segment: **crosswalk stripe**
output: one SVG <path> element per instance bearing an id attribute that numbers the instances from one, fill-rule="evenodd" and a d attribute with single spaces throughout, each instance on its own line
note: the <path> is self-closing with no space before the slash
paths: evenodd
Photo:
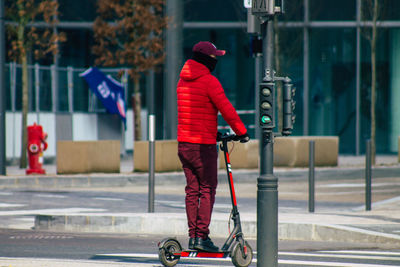
<path id="1" fill-rule="evenodd" d="M 388 261 L 400 261 L 400 257 L 392 257 L 400 254 L 399 252 L 383 251 L 360 251 L 344 250 L 342 251 L 319 251 L 311 253 L 301 252 L 278 252 L 279 256 L 292 256 L 313 257 L 306 260 L 294 260 L 278 259 L 278 263 L 281 264 L 301 266 L 320 266 L 335 267 L 339 266 L 344 267 L 382 267 L 388 265 L 377 264 L 340 262 L 318 261 L 314 261 L 313 258 L 331 258 L 352 259 L 356 259 Z M 158 254 L 151 253 L 118 253 L 114 254 L 97 254 L 96 257 L 116 257 L 139 258 L 158 259 Z M 227 258 L 201 258 L 202 261 L 232 261 L 229 257 Z M 184 257 L 185 260 L 199 260 L 199 258 Z M 257 263 L 257 259 L 253 257 L 252 264 Z M 384 255 L 388 255 L 388 257 L 382 256 Z M 383 255 L 381 256 L 375 256 L 377 255 Z"/>
<path id="2" fill-rule="evenodd" d="M 96 254 L 97 257 L 118 257 L 137 258 L 143 258 L 154 259 L 158 259 L 158 254 L 135 253 L 134 253 L 124 253 L 120 254 Z M 204 258 L 188 257 L 184 257 L 185 260 L 196 260 L 219 261 L 231 261 L 231 259 L 229 258 Z"/>
<path id="3" fill-rule="evenodd" d="M 386 267 L 389 265 L 369 264 L 352 263 L 336 262 L 316 261 L 309 261 L 289 260 L 278 260 L 278 263 L 281 264 L 293 265 L 298 266 L 302 265 L 307 266 L 314 266 L 339 267 Z"/>
<path id="4" fill-rule="evenodd" d="M 0 211 L 0 216 L 24 215 L 47 214 L 51 214 L 60 215 L 71 214 L 87 212 L 102 212 L 106 211 L 105 209 L 93 208 L 60 208 L 58 209 L 47 209 L 27 210 L 16 210 L 4 211 Z"/>
<path id="5" fill-rule="evenodd" d="M 65 198 L 67 197 L 63 195 L 47 194 L 36 194 L 33 196 L 37 197 L 46 198 Z"/>
<path id="6" fill-rule="evenodd" d="M 340 253 L 349 254 L 357 254 L 374 255 L 385 255 L 400 256 L 400 252 L 384 251 L 366 251 L 348 250 L 340 250 L 338 251 L 317 251 L 320 252 L 327 253 L 342 254 Z M 398 258 L 399 259 L 400 261 L 400 258 Z"/>
<path id="7" fill-rule="evenodd" d="M 361 255 L 337 254 L 337 255 L 329 253 L 318 253 L 320 252 L 312 253 L 291 252 L 281 252 L 283 253 L 279 253 L 279 255 L 290 256 L 303 256 L 314 257 L 335 258 L 356 259 L 380 260 L 387 261 L 385 260 L 396 261 L 400 261 L 400 257 L 391 257 L 379 256 L 365 255 Z"/>

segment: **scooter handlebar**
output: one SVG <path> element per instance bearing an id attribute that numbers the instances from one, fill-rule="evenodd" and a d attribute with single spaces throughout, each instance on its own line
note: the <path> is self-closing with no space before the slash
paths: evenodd
<path id="1" fill-rule="evenodd" d="M 235 134 L 231 134 L 225 133 L 223 134 L 219 132 L 217 133 L 217 137 L 216 141 L 218 142 L 227 141 L 227 142 L 234 141 L 238 141 L 241 139 Z"/>

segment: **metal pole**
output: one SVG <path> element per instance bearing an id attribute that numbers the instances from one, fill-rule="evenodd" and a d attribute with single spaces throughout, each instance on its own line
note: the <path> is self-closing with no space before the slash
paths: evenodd
<path id="1" fill-rule="evenodd" d="M 360 155 L 360 137 L 361 131 L 360 127 L 361 123 L 360 124 L 361 118 L 361 63 L 361 26 L 360 28 L 361 20 L 361 0 L 357 0 L 357 6 L 356 11 L 357 15 L 357 19 L 356 42 L 356 123 L 355 128 L 356 126 L 355 141 L 356 141 L 355 146 L 356 156 Z"/>
<path id="2" fill-rule="evenodd" d="M 36 108 L 37 124 L 40 124 L 40 98 L 39 100 L 40 94 L 40 72 L 39 65 L 37 62 L 34 66 L 35 80 L 35 102 Z"/>
<path id="3" fill-rule="evenodd" d="M 166 139 L 176 139 L 177 133 L 177 123 L 176 86 L 179 79 L 180 68 L 182 67 L 183 49 L 182 50 L 183 40 L 183 5 L 181 0 L 166 0 L 166 14 L 168 18 L 170 18 L 166 33 L 166 51 L 165 72 L 164 111 L 164 131 Z"/>
<path id="4" fill-rule="evenodd" d="M 371 150 L 372 144 L 371 140 L 367 140 L 366 145 L 366 161 L 365 180 L 365 195 L 366 207 L 366 211 L 370 211 L 371 209 Z"/>
<path id="5" fill-rule="evenodd" d="M 259 111 L 260 109 L 258 104 L 259 102 L 258 83 L 258 82 L 262 80 L 262 66 L 263 64 L 261 55 L 256 55 L 255 58 L 255 106 L 255 138 L 259 140 L 262 137 L 259 125 L 260 116 L 259 115 Z"/>
<path id="6" fill-rule="evenodd" d="M 258 249 L 257 264 L 258 267 L 273 267 L 278 266 L 278 181 L 277 177 L 273 175 L 273 149 L 274 135 L 272 131 L 264 131 L 261 136 L 260 145 L 260 176 L 257 181 L 257 251 Z M 263 48 L 265 76 L 263 80 L 268 80 L 273 73 L 273 36 L 274 38 L 272 21 L 266 21 L 262 26 Z"/>
<path id="7" fill-rule="evenodd" d="M 150 71 L 149 78 L 149 84 L 150 82 L 149 91 L 149 116 L 148 120 L 149 126 L 149 172 L 148 192 L 149 190 L 148 199 L 148 213 L 154 213 L 155 179 L 155 114 L 154 107 L 155 99 L 154 76 L 154 71 Z"/>
<path id="8" fill-rule="evenodd" d="M 53 64 L 51 67 L 50 72 L 51 70 L 51 79 L 52 97 L 52 112 L 55 113 L 57 112 L 58 106 L 58 73 L 57 66 Z"/>
<path id="9" fill-rule="evenodd" d="M 309 145 L 309 212 L 314 212 L 315 202 L 315 167 L 314 169 L 315 163 L 315 142 L 314 140 L 310 140 Z"/>
<path id="10" fill-rule="evenodd" d="M 12 131 L 13 135 L 12 142 L 12 160 L 15 161 L 17 160 L 16 149 L 16 131 L 17 133 L 16 126 L 16 79 L 17 73 L 16 66 L 16 62 L 10 62 L 10 81 L 11 101 L 11 109 L 13 116 L 13 124 Z"/>
<path id="11" fill-rule="evenodd" d="M 0 175 L 6 175 L 6 142 L 5 138 L 6 134 L 5 119 L 6 102 L 5 100 L 6 96 L 5 89 L 5 41 L 4 18 L 4 0 L 0 0 Z"/>
<path id="12" fill-rule="evenodd" d="M 71 115 L 73 112 L 73 96 L 74 90 L 73 73 L 73 67 L 69 66 L 68 65 L 67 69 L 68 91 L 68 111 Z"/>
<path id="13" fill-rule="evenodd" d="M 309 18 L 309 0 L 304 0 L 304 17 L 303 40 L 303 135 L 308 135 L 310 126 L 309 119 L 309 57 Z"/>

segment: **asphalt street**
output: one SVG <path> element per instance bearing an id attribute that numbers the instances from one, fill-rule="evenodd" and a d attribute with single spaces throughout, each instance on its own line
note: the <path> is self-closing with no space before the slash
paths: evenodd
<path id="1" fill-rule="evenodd" d="M 41 259 L 40 263 L 50 263 L 63 260 L 68 260 L 75 263 L 84 262 L 99 266 L 104 263 L 115 264 L 124 264 L 124 266 L 136 266 L 140 264 L 148 264 L 148 266 L 161 266 L 158 260 L 158 242 L 164 237 L 152 235 L 107 234 L 74 233 L 20 230 L 0 229 L 0 263 L 4 264 L 8 259 L 11 264 L 16 259 Z M 279 266 L 310 266 L 318 262 L 317 266 L 400 266 L 400 250 L 389 249 L 383 245 L 360 243 L 326 242 L 286 241 L 279 241 Z M 203 259 L 186 259 L 182 258 L 178 266 L 232 266 L 229 258 L 220 261 Z M 187 237 L 179 236 L 178 240 L 184 245 L 187 241 Z M 225 240 L 216 238 L 214 243 L 221 245 Z M 251 246 L 256 248 L 256 240 L 248 240 Z M 256 266 L 257 252 L 255 249 L 254 263 L 249 266 Z"/>
<path id="2" fill-rule="evenodd" d="M 60 266 L 71 266 L 79 263 L 83 266 L 101 266 L 105 263 L 109 266 L 142 266 L 161 266 L 158 259 L 158 242 L 164 237 L 149 235 L 72 233 L 22 230 L 0 229 L 0 266 L 24 266 L 15 263 L 19 260 L 24 261 L 30 259 L 31 265 L 26 266 L 59 266 L 57 262 L 65 264 Z M 400 250 L 390 249 L 382 245 L 359 243 L 324 242 L 288 241 L 279 241 L 279 266 L 370 266 L 374 267 L 381 266 L 400 266 Z M 229 258 L 221 260 L 199 259 L 182 258 L 177 266 L 231 266 L 232 264 Z M 178 240 L 183 244 L 187 242 L 187 237 L 179 236 Z M 216 238 L 214 243 L 221 245 L 225 240 Z M 257 252 L 255 249 L 254 262 L 249 266 L 256 266 Z M 256 240 L 248 240 L 251 246 L 256 248 Z"/>

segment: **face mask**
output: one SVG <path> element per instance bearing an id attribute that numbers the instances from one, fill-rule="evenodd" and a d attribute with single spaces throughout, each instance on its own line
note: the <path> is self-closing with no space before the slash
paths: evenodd
<path id="1" fill-rule="evenodd" d="M 193 54 L 192 59 L 206 66 L 210 71 L 211 72 L 214 70 L 218 61 L 217 59 L 209 56 L 205 54 L 198 52 L 193 52 Z"/>

